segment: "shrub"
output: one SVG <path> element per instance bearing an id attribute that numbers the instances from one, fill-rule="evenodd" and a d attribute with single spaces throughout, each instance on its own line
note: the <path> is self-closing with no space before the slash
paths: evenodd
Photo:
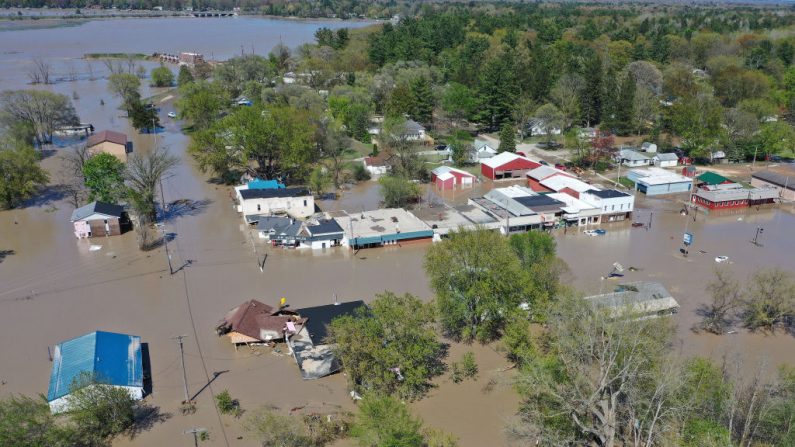
<path id="1" fill-rule="evenodd" d="M 473 352 L 468 352 L 464 354 L 461 363 L 461 367 L 464 377 L 469 378 L 476 378 L 478 374 L 478 368 Z"/>

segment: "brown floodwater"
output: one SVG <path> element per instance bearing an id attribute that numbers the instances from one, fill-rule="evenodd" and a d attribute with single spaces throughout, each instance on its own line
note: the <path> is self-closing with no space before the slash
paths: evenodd
<path id="1" fill-rule="evenodd" d="M 16 393 L 32 395 L 46 392 L 51 367 L 47 348 L 62 340 L 100 329 L 139 334 L 150 349 L 154 393 L 146 400 L 171 417 L 130 439 L 119 439 L 116 445 L 192 445 L 193 439 L 182 431 L 192 427 L 207 428 L 211 439 L 202 445 L 257 445 L 241 429 L 238 420 L 216 414 L 210 394 L 226 389 L 248 410 L 270 403 L 286 410 L 308 404 L 353 407 L 342 374 L 316 381 L 303 381 L 291 357 L 262 348 L 236 350 L 214 334 L 214 326 L 227 310 L 252 297 L 274 304 L 283 295 L 294 308 L 360 298 L 369 301 L 384 290 L 413 293 L 427 300 L 433 297 L 422 265 L 427 243 L 365 250 L 355 253 L 341 248 L 318 251 L 273 249 L 252 236 L 232 207 L 228 188 L 208 183 L 184 152 L 188 141 L 177 124 L 164 116 L 173 107 L 168 100 L 161 105 L 164 128 L 157 141 L 184 161 L 164 185 L 166 201 L 187 200 L 194 206 L 177 208 L 164 228 L 175 237 L 168 247 L 177 273 L 170 276 L 164 248 L 145 253 L 138 251 L 134 234 L 78 242 L 72 234 L 69 219 L 72 210 L 54 188 L 26 208 L 0 212 L 0 253 L 0 292 L 0 396 Z M 587 294 L 610 290 L 615 280 L 602 280 L 615 261 L 638 270 L 626 273 L 625 280 L 656 280 L 668 287 L 683 308 L 673 317 L 679 330 L 677 347 L 684 355 L 740 355 L 751 365 L 762 359 L 774 364 L 793 361 L 795 342 L 791 336 L 739 333 L 720 337 L 694 334 L 689 329 L 698 319 L 693 311 L 708 298 L 704 287 L 713 274 L 715 256 L 730 256 L 726 266 L 744 278 L 760 266 L 776 266 L 793 271 L 795 242 L 791 235 L 795 220 L 791 207 L 743 211 L 737 214 L 681 216 L 675 199 L 638 199 L 635 219 L 646 222 L 653 213 L 651 230 L 631 228 L 628 223 L 604 225 L 607 235 L 593 238 L 571 231 L 556 233 L 559 253 L 572 270 L 572 284 Z M 508 445 L 503 429 L 518 407 L 504 359 L 490 347 L 451 345 L 451 360 L 458 360 L 466 350 L 473 349 L 481 369 L 479 380 L 455 384 L 441 376 L 428 398 L 410 405 L 429 425 L 458 435 L 461 446 Z M 48 87 L 67 94 L 78 91 L 76 106 L 82 118 L 98 127 L 125 131 L 133 139 L 135 152 L 151 150 L 155 137 L 134 133 L 117 111 L 118 101 L 108 95 L 104 80 L 59 83 Z M 32 56 L 31 50 L 10 54 L 22 31 L 0 32 L 0 45 L 3 51 L 1 88 L 21 88 L 24 77 L 20 69 Z M 346 191 L 338 201 L 320 201 L 321 209 L 357 211 L 376 208 L 381 200 L 376 183 L 366 182 Z M 185 356 L 190 395 L 199 392 L 216 371 L 222 374 L 197 396 L 197 413 L 183 417 L 177 410 L 184 392 L 175 335 L 186 335 Z M 102 39 L 84 39 L 92 47 L 67 50 L 63 57 L 72 58 L 91 51 L 144 51 L 154 43 L 167 42 L 179 51 L 191 41 L 160 38 L 141 47 L 104 45 Z M 425 189 L 424 198 L 458 204 L 494 186 L 485 182 L 471 190 L 439 193 Z M 685 259 L 678 251 L 686 224 L 695 237 L 690 256 Z M 58 181 L 59 158 L 51 155 L 42 162 Z M 236 19 L 211 23 L 233 34 Z M 764 228 L 760 248 L 749 243 L 759 225 Z M 101 21 L 135 28 L 141 21 Z M 305 40 L 311 39 L 315 24 L 301 29 Z M 45 31 L 71 33 L 90 28 L 76 27 Z M 496 384 L 490 392 L 483 389 L 493 378 Z M 256 262 L 267 254 L 263 272 Z M 276 41 L 256 45 L 266 50 Z M 55 47 L 50 54 L 57 58 L 62 50 Z M 194 48 L 209 54 L 214 49 Z M 54 34 L 56 40 L 69 34 Z"/>

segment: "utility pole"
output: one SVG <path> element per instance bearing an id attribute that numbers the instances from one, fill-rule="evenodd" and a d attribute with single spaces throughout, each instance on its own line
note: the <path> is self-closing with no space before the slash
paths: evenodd
<path id="1" fill-rule="evenodd" d="M 761 227 L 757 227 L 755 235 L 751 243 L 757 246 L 760 246 L 761 248 L 761 244 L 759 242 L 758 244 L 758 239 L 759 235 L 763 233 L 764 229 Z"/>
<path id="2" fill-rule="evenodd" d="M 185 399 L 184 398 L 183 404 L 187 404 L 190 403 L 190 399 L 188 391 L 187 379 L 184 358 L 183 339 L 187 337 L 186 335 L 180 335 L 171 338 L 178 342 L 180 353 L 180 357 L 183 374 L 183 379 Z"/>
<path id="3" fill-rule="evenodd" d="M 164 192 L 162 182 L 162 177 L 158 179 L 161 198 L 162 208 L 163 209 L 162 216 L 162 224 L 161 229 L 163 236 L 163 240 L 169 268 L 170 275 L 175 274 L 172 264 L 171 256 L 169 252 L 168 243 L 168 237 L 165 230 L 166 212 L 166 208 L 167 206 L 164 197 Z M 158 145 L 157 140 L 157 133 L 155 125 L 155 121 L 153 117 L 153 119 L 154 145 L 153 150 L 157 150 Z"/>
<path id="4" fill-rule="evenodd" d="M 202 427 L 193 427 L 183 431 L 183 434 L 193 434 L 194 440 L 194 445 L 198 447 L 198 434 L 200 433 L 204 433 L 208 430 Z"/>

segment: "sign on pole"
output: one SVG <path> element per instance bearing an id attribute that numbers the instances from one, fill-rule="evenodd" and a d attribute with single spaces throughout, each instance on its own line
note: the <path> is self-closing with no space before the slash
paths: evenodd
<path id="1" fill-rule="evenodd" d="M 692 244 L 693 239 L 693 235 L 690 233 L 685 232 L 683 236 L 683 241 L 684 245 L 688 246 Z"/>

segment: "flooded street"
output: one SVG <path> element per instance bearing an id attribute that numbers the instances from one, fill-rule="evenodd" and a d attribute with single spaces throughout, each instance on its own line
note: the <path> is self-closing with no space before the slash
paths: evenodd
<path id="1" fill-rule="evenodd" d="M 99 329 L 140 335 L 150 352 L 154 393 L 146 401 L 160 408 L 166 420 L 131 439 L 121 439 L 113 445 L 160 446 L 193 445 L 193 437 L 182 432 L 190 427 L 205 427 L 211 436 L 207 446 L 253 446 L 258 444 L 241 432 L 239 420 L 217 414 L 210 394 L 226 389 L 248 410 L 267 403 L 287 409 L 307 404 L 331 404 L 353 409 L 343 374 L 314 381 L 303 381 L 291 357 L 263 348 L 237 350 L 213 332 L 217 321 L 230 309 L 251 298 L 275 305 L 282 296 L 295 308 L 357 299 L 368 301 L 384 290 L 432 298 L 422 264 L 428 243 L 363 250 L 356 253 L 340 248 L 322 251 L 274 249 L 253 238 L 232 206 L 228 188 L 207 182 L 185 151 L 188 141 L 176 122 L 164 117 L 172 107 L 169 101 L 162 103 L 164 131 L 156 138 L 183 162 L 164 183 L 166 201 L 188 200 L 192 207 L 172 209 L 164 231 L 175 234 L 168 246 L 176 273 L 171 276 L 164 247 L 145 253 L 137 249 L 134 232 L 118 237 L 76 241 L 69 220 L 72 210 L 56 187 L 24 209 L 0 212 L 0 360 L 0 397 L 15 393 L 34 395 L 46 392 L 51 366 L 47 348 L 63 340 Z M 637 198 L 635 220 L 653 223 L 649 231 L 626 224 L 605 224 L 606 236 L 588 237 L 575 231 L 557 232 L 558 252 L 571 268 L 573 285 L 587 294 L 610 291 L 617 281 L 602 279 L 616 262 L 638 270 L 626 272 L 625 281 L 650 280 L 662 282 L 682 306 L 676 317 L 680 350 L 686 355 L 741 355 L 749 362 L 792 363 L 795 356 L 795 338 L 782 334 L 695 335 L 690 329 L 698 319 L 693 311 L 707 299 L 704 285 L 712 279 L 716 255 L 729 256 L 728 266 L 744 278 L 761 266 L 795 267 L 795 213 L 787 206 L 722 215 L 681 216 L 674 200 Z M 28 37 L 27 31 L 0 31 L 0 89 L 25 88 L 27 65 L 34 56 L 49 57 L 62 70 L 86 52 L 198 51 L 218 59 L 238 54 L 241 45 L 263 55 L 281 40 L 291 46 L 311 40 L 318 26 L 359 26 L 348 22 L 292 22 L 238 17 L 234 19 L 152 19 L 95 21 L 77 27 L 37 30 Z M 456 434 L 462 447 L 509 445 L 503 430 L 519 406 L 504 358 L 491 347 L 451 345 L 450 360 L 455 362 L 468 350 L 474 351 L 481 371 L 478 380 L 454 384 L 444 375 L 427 398 L 411 406 L 432 427 Z M 137 134 L 119 114 L 118 101 L 109 94 L 104 79 L 61 82 L 47 88 L 69 95 L 77 91 L 75 106 L 82 119 L 98 127 L 125 132 L 132 138 L 135 152 L 152 150 L 155 136 Z M 375 182 L 365 182 L 344 193 L 338 201 L 319 201 L 321 209 L 357 211 L 377 208 L 381 197 Z M 178 347 L 172 337 L 186 334 L 185 355 L 189 392 L 196 393 L 197 413 L 184 417 L 177 409 L 184 397 Z M 425 197 L 462 205 L 470 194 L 485 192 L 492 184 L 478 184 L 475 190 L 438 194 L 426 191 Z M 678 252 L 686 225 L 695 238 L 687 259 Z M 57 184 L 60 168 L 57 154 L 43 160 Z M 759 225 L 765 229 L 761 248 L 749 243 Z M 263 272 L 257 262 L 267 255 Z M 144 96 L 158 92 L 145 87 Z M 221 373 L 205 390 L 214 373 Z"/>

